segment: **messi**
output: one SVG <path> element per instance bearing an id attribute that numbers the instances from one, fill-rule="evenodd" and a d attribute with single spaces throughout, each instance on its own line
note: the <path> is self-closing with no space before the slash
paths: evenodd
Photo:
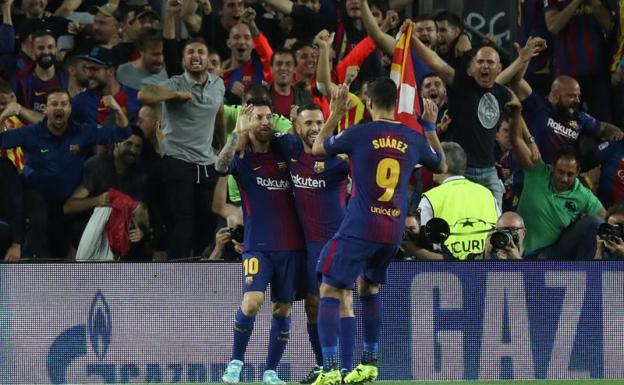
<path id="1" fill-rule="evenodd" d="M 392 148 L 403 153 L 405 153 L 408 147 L 409 146 L 405 143 L 397 139 L 389 137 L 374 139 L 372 143 L 374 149 L 387 148 Z"/>

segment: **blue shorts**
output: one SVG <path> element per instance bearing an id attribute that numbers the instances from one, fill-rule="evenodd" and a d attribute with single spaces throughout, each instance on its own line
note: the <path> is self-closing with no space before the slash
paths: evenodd
<path id="1" fill-rule="evenodd" d="M 335 235 L 324 247 L 316 270 L 323 275 L 323 282 L 337 288 L 346 289 L 352 288 L 358 276 L 362 276 L 370 283 L 381 284 L 386 282 L 386 274 L 388 266 L 398 251 L 399 245 L 370 242 L 358 238 L 340 235 Z"/>
<path id="2" fill-rule="evenodd" d="M 271 302 L 289 303 L 293 301 L 295 296 L 295 282 L 297 267 L 297 261 L 302 258 L 303 252 L 259 252 L 247 251 L 242 256 L 243 278 L 243 293 L 252 291 L 265 292 L 268 285 L 271 284 Z"/>
<path id="3" fill-rule="evenodd" d="M 317 270 L 317 266 L 320 254 L 325 242 L 306 242 L 306 258 L 300 265 L 298 275 L 298 281 L 302 281 L 305 282 L 304 293 L 315 296 L 319 296 L 320 276 Z"/>

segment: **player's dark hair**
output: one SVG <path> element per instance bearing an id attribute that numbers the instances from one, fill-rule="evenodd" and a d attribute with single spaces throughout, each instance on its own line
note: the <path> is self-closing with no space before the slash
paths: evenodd
<path id="1" fill-rule="evenodd" d="M 255 106 L 256 107 L 265 106 L 269 107 L 272 112 L 273 110 L 272 100 L 265 98 L 248 98 L 246 104 Z"/>
<path id="2" fill-rule="evenodd" d="M 46 103 L 47 103 L 50 96 L 54 94 L 60 94 L 58 93 L 65 94 L 66 94 L 70 100 L 71 102 L 71 96 L 67 90 L 65 89 L 59 88 L 55 88 L 51 90 L 49 90 L 47 95 L 46 98 Z"/>
<path id="3" fill-rule="evenodd" d="M 463 23 L 460 17 L 456 14 L 448 10 L 442 10 L 436 14 L 435 13 L 434 20 L 437 22 L 445 21 L 449 24 L 447 25 L 458 28 L 463 31 Z"/>
<path id="4" fill-rule="evenodd" d="M 250 100 L 265 99 L 268 103 L 272 103 L 271 95 L 268 89 L 264 85 L 260 84 L 255 84 L 244 94 L 243 101 L 245 103 Z"/>
<path id="5" fill-rule="evenodd" d="M 463 148 L 458 143 L 454 142 L 442 142 L 441 145 L 443 150 L 446 157 L 446 161 L 448 168 L 447 173 L 451 175 L 462 175 L 465 173 L 467 165 L 467 157 Z"/>
<path id="6" fill-rule="evenodd" d="M 145 51 L 148 47 L 152 47 L 158 44 L 163 44 L 163 38 L 162 34 L 158 29 L 150 28 L 140 34 L 137 38 L 136 42 L 136 46 L 139 51 Z"/>
<path id="7" fill-rule="evenodd" d="M 393 80 L 388 77 L 380 77 L 369 83 L 367 93 L 370 100 L 374 107 L 384 110 L 394 110 L 396 104 L 397 94 L 397 87 Z"/>
<path id="8" fill-rule="evenodd" d="M 575 148 L 571 146 L 564 146 L 556 151 L 552 165 L 555 165 L 560 159 L 575 160 L 579 169 L 580 169 L 582 164 L 582 157 L 579 151 Z"/>
<path id="9" fill-rule="evenodd" d="M 274 51 L 272 56 L 271 57 L 270 62 L 271 66 L 273 65 L 276 55 L 289 55 L 291 56 L 293 60 L 293 64 L 296 63 L 296 59 L 294 51 L 288 48 L 284 47 L 283 47 Z"/>
<path id="10" fill-rule="evenodd" d="M 311 104 L 304 105 L 304 106 L 299 108 L 297 112 L 297 115 L 299 115 L 304 111 L 318 111 L 322 112 L 322 109 L 317 104 L 309 103 Z"/>

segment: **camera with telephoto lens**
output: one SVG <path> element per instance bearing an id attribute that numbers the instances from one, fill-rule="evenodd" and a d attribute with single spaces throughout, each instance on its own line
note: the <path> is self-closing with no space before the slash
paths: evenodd
<path id="1" fill-rule="evenodd" d="M 616 238 L 624 239 L 624 227 L 621 223 L 611 224 L 605 222 L 600 225 L 597 231 L 597 235 L 598 235 L 600 239 L 605 240 Z"/>
<path id="2" fill-rule="evenodd" d="M 444 219 L 435 217 L 430 219 L 424 227 L 424 235 L 427 241 L 433 244 L 441 244 L 445 242 L 448 238 L 450 234 L 450 228 L 448 223 Z"/>
<path id="3" fill-rule="evenodd" d="M 229 228 L 228 230 L 231 236 L 232 240 L 233 240 L 239 243 L 243 243 L 244 241 L 244 229 L 243 225 L 237 225 L 237 226 L 233 228 Z"/>
<path id="4" fill-rule="evenodd" d="M 494 232 L 490 237 L 490 242 L 494 250 L 502 250 L 512 245 L 517 246 L 519 245 L 519 237 L 517 229 L 502 229 Z"/>

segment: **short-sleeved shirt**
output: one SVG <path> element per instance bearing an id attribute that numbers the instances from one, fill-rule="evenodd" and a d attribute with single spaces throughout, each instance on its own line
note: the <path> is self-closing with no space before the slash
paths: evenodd
<path id="1" fill-rule="evenodd" d="M 97 196 L 105 192 L 110 188 L 114 188 L 122 192 L 139 201 L 146 202 L 147 186 L 147 176 L 136 168 L 129 168 L 125 174 L 119 174 L 115 169 L 113 156 L 109 154 L 105 155 L 97 155 L 87 160 L 84 165 L 82 185 L 89 191 L 89 196 Z"/>
<path id="2" fill-rule="evenodd" d="M 287 164 L 274 138 L 267 153 L 255 153 L 248 149 L 241 160 L 239 153 L 235 155 L 230 165 L 229 171 L 236 179 L 241 195 L 243 203 L 244 225 L 244 251 L 298 251 L 304 249 L 304 239 L 297 216 L 292 190 L 290 174 Z"/>
<path id="3" fill-rule="evenodd" d="M 102 100 L 103 95 L 93 89 L 89 89 L 74 96 L 72 100 L 72 118 L 79 123 L 85 123 L 110 124 L 114 123 L 115 119 L 113 111 L 109 108 L 105 106 Z M 137 97 L 137 91 L 131 88 L 122 85 L 117 93 L 113 97 L 126 114 L 129 120 L 133 120 L 138 114 L 140 107 Z"/>
<path id="4" fill-rule="evenodd" d="M 290 170 L 296 206 L 304 233 L 306 242 L 326 242 L 335 234 L 339 227 L 344 215 L 346 204 L 346 187 L 349 168 L 346 160 L 336 157 L 318 157 L 304 152 L 303 144 L 300 138 L 291 134 L 287 134 L 277 137 Z"/>
<path id="5" fill-rule="evenodd" d="M 355 237 L 372 242 L 391 244 L 398 244 L 403 237 L 404 221 L 407 214 L 408 202 L 408 185 L 412 170 L 418 163 L 434 168 L 439 165 L 441 158 L 429 145 L 425 137 L 406 126 L 392 121 L 380 120 L 365 124 L 353 126 L 337 135 L 328 138 L 324 144 L 327 155 L 333 156 L 343 153 L 349 155 L 351 164 L 352 190 L 344 219 L 337 234 Z"/>
<path id="6" fill-rule="evenodd" d="M 524 170 L 524 185 L 517 212 L 523 217 L 527 233 L 524 242 L 525 250 L 534 251 L 554 244 L 563 230 L 583 215 L 596 215 L 602 210 L 602 205 L 596 196 L 576 179 L 571 190 L 563 192 L 557 192 L 551 182 L 551 169 L 542 161 Z"/>
<path id="7" fill-rule="evenodd" d="M 27 108 L 43 113 L 45 109 L 48 94 L 54 90 L 63 89 L 67 89 L 68 85 L 68 77 L 64 69 L 60 67 L 55 68 L 55 75 L 51 78 L 45 81 L 41 79 L 35 74 L 33 66 L 32 72 L 30 72 L 22 78 L 16 78 L 13 83 L 13 86 L 18 103 Z"/>
<path id="8" fill-rule="evenodd" d="M 131 61 L 119 66 L 116 73 L 117 78 L 120 83 L 128 87 L 138 91 L 142 86 L 149 85 L 155 85 L 167 80 L 168 76 L 166 71 L 164 68 L 159 72 L 154 74 L 135 68 Z"/>
<path id="9" fill-rule="evenodd" d="M 535 138 L 543 159 L 548 164 L 552 163 L 558 150 L 564 147 L 569 146 L 576 147 L 579 142 L 579 136 L 583 133 L 593 135 L 597 135 L 600 131 L 600 122 L 591 116 L 583 112 L 579 112 L 573 119 L 569 120 L 562 119 L 557 116 L 551 103 L 544 97 L 534 92 L 522 102 L 525 120 L 530 131 Z"/>
<path id="10" fill-rule="evenodd" d="M 159 86 L 171 91 L 190 91 L 193 96 L 191 101 L 171 100 L 162 103 L 162 130 L 165 137 L 161 147 L 162 153 L 185 162 L 203 165 L 213 164 L 217 158 L 216 150 L 212 146 L 216 117 L 218 111 L 223 102 L 225 91 L 222 79 L 212 74 L 208 74 L 208 78 L 204 85 L 195 82 L 186 71 L 184 74 L 174 76 L 164 82 L 160 83 Z"/>
<path id="11" fill-rule="evenodd" d="M 449 89 L 449 114 L 452 119 L 449 127 L 448 136 L 461 145 L 466 154 L 469 167 L 481 168 L 494 167 L 495 163 L 494 149 L 495 145 L 495 138 L 504 106 L 510 99 L 510 92 L 504 87 L 495 83 L 493 87 L 488 89 L 480 87 L 473 78 L 462 72 L 456 72 L 454 83 Z"/>
<path id="12" fill-rule="evenodd" d="M 228 136 L 234 130 L 238 116 L 242 106 L 238 105 L 224 105 L 224 111 L 226 130 Z M 292 122 L 287 118 L 277 114 L 273 114 L 273 126 L 275 131 L 283 133 L 292 129 Z M 228 178 L 228 197 L 231 202 L 236 203 L 241 202 L 240 193 L 233 177 L 230 175 Z"/>

